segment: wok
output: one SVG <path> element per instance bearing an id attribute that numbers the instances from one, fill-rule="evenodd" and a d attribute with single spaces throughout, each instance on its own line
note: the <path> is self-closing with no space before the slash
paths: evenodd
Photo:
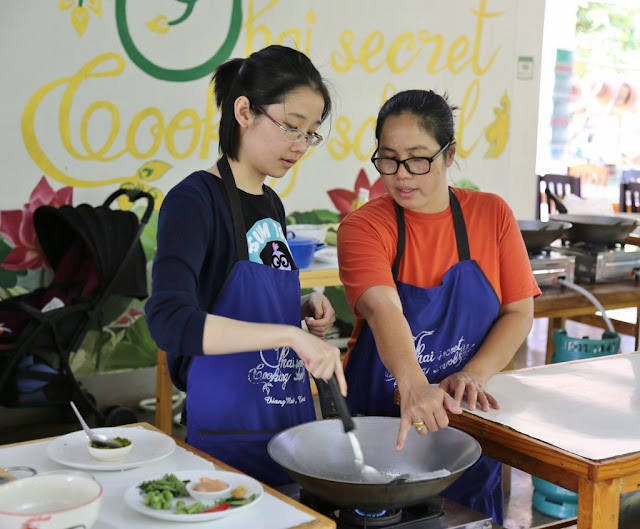
<path id="1" fill-rule="evenodd" d="M 546 222 L 534 220 L 519 220 L 517 221 L 527 249 L 530 252 L 539 251 L 561 237 L 564 233 L 572 227 L 572 223 L 554 221 Z"/>
<path id="2" fill-rule="evenodd" d="M 302 424 L 278 433 L 268 444 L 268 453 L 305 490 L 337 506 L 366 509 L 379 509 L 400 508 L 417 504 L 432 496 L 437 495 L 454 482 L 463 472 L 477 461 L 481 454 L 481 447 L 474 438 L 459 430 L 449 427 L 422 436 L 411 431 L 401 452 L 394 450 L 401 418 L 387 417 L 354 417 L 355 427 L 353 431 L 360 442 L 366 463 L 376 468 L 390 478 L 406 473 L 413 474 L 425 473 L 445 469 L 450 472 L 449 476 L 381 484 L 364 482 L 355 464 L 352 448 L 339 419 L 326 419 Z"/>
<path id="3" fill-rule="evenodd" d="M 550 217 L 551 220 L 569 222 L 572 226 L 565 234 L 566 238 L 572 242 L 579 242 L 599 244 L 610 244 L 615 242 L 619 242 L 623 243 L 627 237 L 638 225 L 638 220 L 630 218 L 625 218 L 617 216 L 597 215 L 587 215 L 557 214 Z"/>

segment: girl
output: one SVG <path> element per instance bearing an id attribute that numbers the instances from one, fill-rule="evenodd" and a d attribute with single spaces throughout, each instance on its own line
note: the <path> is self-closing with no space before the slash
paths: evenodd
<path id="1" fill-rule="evenodd" d="M 318 71 L 304 54 L 283 46 L 270 46 L 244 59 L 233 59 L 218 67 L 213 77 L 215 100 L 221 112 L 219 148 L 223 156 L 209 169 L 195 172 L 175 186 L 164 199 L 159 217 L 157 251 L 153 267 L 152 295 L 146 306 L 150 331 L 158 346 L 166 351 L 173 384 L 187 394 L 183 415 L 188 443 L 274 487 L 291 481 L 267 453 L 267 443 L 278 431 L 316 418 L 307 372 L 326 381 L 335 374 L 344 394 L 346 387 L 338 349 L 321 340 L 335 320 L 335 314 L 327 298 L 317 292 L 301 298 L 297 269 L 286 242 L 285 212 L 277 194 L 263 183 L 268 175 L 280 179 L 309 149 L 323 141 L 317 130 L 332 109 L 328 89 Z M 299 328 L 304 316 L 310 334 Z"/>

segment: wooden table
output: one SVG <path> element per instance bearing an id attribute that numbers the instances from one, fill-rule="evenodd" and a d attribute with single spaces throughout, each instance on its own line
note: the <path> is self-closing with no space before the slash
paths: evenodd
<path id="1" fill-rule="evenodd" d="M 263 484 L 264 491 L 279 500 L 292 506 L 296 509 L 305 513 L 314 518 L 312 521 L 292 527 L 288 529 L 336 529 L 335 522 L 321 514 L 316 512 L 284 495 L 268 486 Z M 194 454 L 214 464 L 217 469 L 228 471 L 237 472 L 237 470 L 205 453 L 200 451 L 176 438 L 177 445 Z M 0 446 L 0 454 L 3 449 L 22 446 L 47 440 L 49 439 L 38 439 L 36 440 Z M 136 423 L 138 424 L 127 425 L 127 427 L 141 426 L 148 429 L 160 431 L 159 429 L 147 423 Z M 162 461 L 167 461 L 167 469 L 172 469 L 175 463 L 171 463 L 173 455 Z M 37 465 L 32 464 L 36 470 L 43 471 L 36 468 Z"/>
<path id="2" fill-rule="evenodd" d="M 482 447 L 483 454 L 565 488 L 578 493 L 578 506 L 577 529 L 614 529 L 618 527 L 618 517 L 620 494 L 640 489 L 640 451 L 600 460 L 595 460 L 580 456 L 519 432 L 513 428 L 464 411 L 462 415 L 450 415 L 450 425 L 468 433 L 478 440 Z M 636 355 L 636 363 L 640 352 L 591 360 L 583 360 L 578 362 L 589 362 L 598 369 L 594 362 L 602 362 L 602 368 L 606 370 L 605 363 Z M 498 377 L 543 370 L 557 368 L 559 364 L 497 374 L 489 385 Z M 628 386 L 629 398 L 633 399 L 633 392 L 640 384 L 640 375 L 636 374 Z M 558 523 L 548 527 L 567 527 Z M 563 363 L 569 369 L 569 365 L 577 362 Z M 583 392 L 588 392 L 589 388 L 585 387 Z M 597 414 L 592 419 L 597 422 Z M 558 384 L 563 384 L 559 378 Z"/>

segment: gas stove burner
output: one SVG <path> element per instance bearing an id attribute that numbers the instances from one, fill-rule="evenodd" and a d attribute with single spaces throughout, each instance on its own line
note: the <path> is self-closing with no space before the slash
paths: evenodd
<path id="1" fill-rule="evenodd" d="M 640 276 L 640 248 L 634 245 L 629 244 L 613 243 L 606 248 L 596 245 L 572 243 L 572 244 L 556 248 L 557 251 L 565 255 L 572 255 L 575 259 L 575 278 L 577 282 L 591 283 L 626 280 L 631 279 L 637 281 Z"/>
<path id="2" fill-rule="evenodd" d="M 491 519 L 485 515 L 474 511 L 440 496 L 431 496 L 419 504 L 398 509 L 362 509 L 338 507 L 301 487 L 294 497 L 304 505 L 322 514 L 335 522 L 337 529 L 435 529 L 485 529 L 491 526 Z"/>
<path id="3" fill-rule="evenodd" d="M 379 528 L 392 526 L 401 520 L 402 516 L 402 509 L 397 509 L 372 511 L 357 509 L 341 509 L 337 517 L 339 523 L 339 527 L 370 528 Z"/>

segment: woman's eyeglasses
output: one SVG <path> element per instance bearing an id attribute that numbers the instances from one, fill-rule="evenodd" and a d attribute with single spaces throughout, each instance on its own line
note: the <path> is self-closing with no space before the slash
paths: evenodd
<path id="1" fill-rule="evenodd" d="M 304 138 L 308 146 L 312 147 L 317 145 L 323 141 L 323 137 L 316 133 L 305 133 L 295 128 L 286 128 L 261 108 L 255 105 L 251 105 L 255 108 L 269 119 L 284 131 L 284 136 L 286 140 L 292 143 L 299 142 Z"/>
<path id="2" fill-rule="evenodd" d="M 431 157 L 414 157 L 401 160 L 394 158 L 376 157 L 378 148 L 370 159 L 380 174 L 387 175 L 397 174 L 401 163 L 409 173 L 416 175 L 422 175 L 430 172 L 431 165 L 446 149 L 452 141 L 448 141 L 441 149 L 438 153 Z"/>

